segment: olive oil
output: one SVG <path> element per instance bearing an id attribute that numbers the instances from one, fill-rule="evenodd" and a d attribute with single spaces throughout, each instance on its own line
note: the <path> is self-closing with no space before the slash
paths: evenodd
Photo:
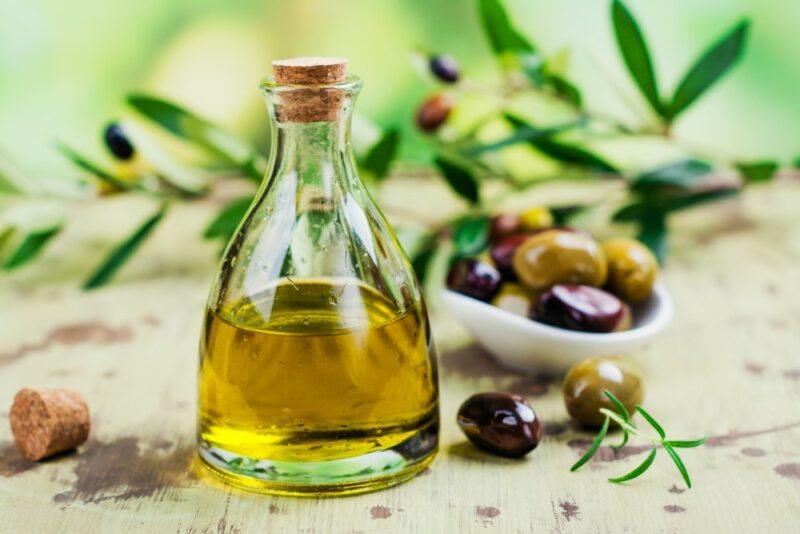
<path id="1" fill-rule="evenodd" d="M 356 280 L 283 280 L 267 291 L 222 310 L 208 310 L 202 342 L 199 384 L 200 436 L 210 446 L 247 458 L 284 462 L 322 462 L 389 450 L 424 430 L 432 433 L 437 425 L 436 370 L 420 308 L 397 312 L 386 298 Z"/>

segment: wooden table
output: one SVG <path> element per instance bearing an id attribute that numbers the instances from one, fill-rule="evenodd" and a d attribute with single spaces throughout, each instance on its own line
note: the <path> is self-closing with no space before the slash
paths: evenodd
<path id="1" fill-rule="evenodd" d="M 591 435 L 572 429 L 566 417 L 557 380 L 516 375 L 500 367 L 439 309 L 435 311 L 434 330 L 440 349 L 443 429 L 439 456 L 428 470 L 414 480 L 382 492 L 341 499 L 290 499 L 241 493 L 216 483 L 196 469 L 194 437 L 196 352 L 202 311 L 215 260 L 213 244 L 203 244 L 196 236 L 212 212 L 207 202 L 176 209 L 155 237 L 109 287 L 88 294 L 77 289 L 82 273 L 106 251 L 110 237 L 123 235 L 151 206 L 141 200 L 115 199 L 79 208 L 82 220 L 95 222 L 72 226 L 37 264 L 3 279 L 0 291 L 0 415 L 5 420 L 14 393 L 23 386 L 65 386 L 82 391 L 90 403 L 94 425 L 89 442 L 74 453 L 36 464 L 23 460 L 15 449 L 7 423 L 0 424 L 0 530 L 4 532 L 413 532 L 653 532 L 700 531 L 773 532 L 796 530 L 800 524 L 800 209 L 800 188 L 790 184 L 748 193 L 744 198 L 679 217 L 666 279 L 674 294 L 678 315 L 666 334 L 647 351 L 634 357 L 646 375 L 646 405 L 676 438 L 709 435 L 708 445 L 684 453 L 696 487 L 686 491 L 676 470 L 661 454 L 648 474 L 624 487 L 605 482 L 642 461 L 644 448 L 635 443 L 616 454 L 607 448 L 579 474 L 568 471 Z M 525 394 L 546 423 L 547 436 L 537 450 L 519 462 L 482 455 L 466 443 L 454 421 L 457 407 L 470 393 L 483 390 L 508 390 Z"/>

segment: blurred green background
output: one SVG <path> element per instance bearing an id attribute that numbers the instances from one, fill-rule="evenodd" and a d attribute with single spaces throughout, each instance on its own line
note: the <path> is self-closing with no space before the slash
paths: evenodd
<path id="1" fill-rule="evenodd" d="M 123 113 L 123 95 L 132 90 L 144 90 L 168 97 L 253 139 L 263 139 L 268 122 L 257 86 L 274 58 L 296 55 L 336 55 L 350 58 L 351 70 L 366 81 L 357 109 L 381 126 L 398 125 L 407 131 L 402 152 L 407 160 L 426 161 L 427 149 L 412 125 L 417 103 L 434 88 L 419 80 L 409 61 L 409 53 L 417 44 L 456 56 L 466 77 L 491 79 L 496 67 L 477 20 L 475 5 L 471 0 L 283 0 L 140 0 L 133 2 L 90 0 L 32 0 L 0 3 L 0 151 L 36 173 L 74 172 L 53 147 L 55 139 L 99 152 L 101 126 Z M 669 90 L 702 49 L 744 15 L 754 20 L 743 62 L 682 119 L 677 129 L 680 136 L 739 158 L 793 158 L 800 154 L 800 71 L 798 67 L 800 4 L 797 0 L 687 0 L 657 1 L 630 0 L 628 4 L 642 25 L 651 46 L 662 87 Z M 640 99 L 620 61 L 609 22 L 608 0 L 505 0 L 515 24 L 548 55 L 566 47 L 570 50 L 570 75 L 581 88 L 589 108 L 612 113 L 624 119 L 634 117 L 625 101 Z"/>

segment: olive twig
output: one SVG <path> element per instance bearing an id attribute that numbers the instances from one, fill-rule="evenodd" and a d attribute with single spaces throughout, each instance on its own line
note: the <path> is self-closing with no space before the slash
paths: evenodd
<path id="1" fill-rule="evenodd" d="M 604 394 L 616 408 L 617 412 L 607 408 L 600 408 L 599 412 L 605 416 L 603 424 L 598 434 L 585 454 L 571 467 L 571 471 L 576 471 L 587 462 L 599 449 L 607 433 L 608 428 L 611 421 L 617 423 L 623 431 L 623 441 L 618 445 L 611 447 L 620 448 L 628 441 L 629 436 L 635 436 L 651 443 L 653 447 L 645 460 L 631 471 L 621 476 L 607 479 L 613 483 L 622 483 L 636 478 L 646 472 L 654 461 L 659 448 L 663 448 L 675 464 L 688 488 L 692 486 L 688 471 L 685 465 L 675 449 L 680 448 L 692 448 L 700 446 L 706 442 L 705 437 L 693 440 L 669 440 L 661 424 L 648 412 L 640 406 L 636 404 L 636 412 L 640 414 L 656 432 L 657 436 L 643 432 L 631 421 L 631 417 L 624 405 L 609 390 L 604 390 Z"/>

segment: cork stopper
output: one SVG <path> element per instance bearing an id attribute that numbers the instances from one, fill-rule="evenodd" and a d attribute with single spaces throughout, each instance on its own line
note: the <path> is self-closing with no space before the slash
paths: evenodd
<path id="1" fill-rule="evenodd" d="M 16 394 L 10 412 L 10 422 L 15 441 L 23 456 L 31 461 L 37 461 L 57 453 L 73 449 L 85 442 L 90 431 L 90 417 L 87 403 L 80 393 L 63 388 L 45 389 L 24 388 Z"/>
<path id="2" fill-rule="evenodd" d="M 340 88 L 324 86 L 344 82 L 347 76 L 347 60 L 339 58 L 313 57 L 300 57 L 273 61 L 272 65 L 274 77 L 277 83 L 283 85 L 297 85 L 310 87 L 292 89 L 280 92 L 276 98 L 276 115 L 280 122 L 309 122 L 338 120 L 345 96 L 344 91 Z"/>
<path id="3" fill-rule="evenodd" d="M 275 60 L 272 64 L 274 77 L 279 84 L 296 85 L 317 85 L 338 83 L 346 80 L 347 70 L 347 60 L 340 58 L 316 57 L 299 57 L 297 58 Z"/>

